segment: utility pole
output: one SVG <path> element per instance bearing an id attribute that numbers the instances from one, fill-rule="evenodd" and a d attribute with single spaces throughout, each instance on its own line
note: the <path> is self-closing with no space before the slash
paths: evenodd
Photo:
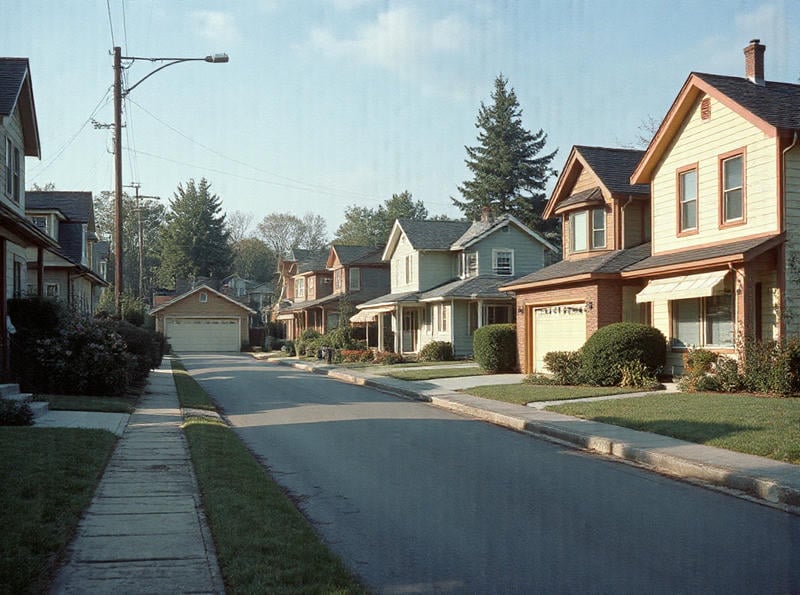
<path id="1" fill-rule="evenodd" d="M 144 270 L 143 237 L 143 231 L 142 212 L 143 208 L 139 200 L 145 199 L 160 200 L 160 197 L 156 196 L 139 195 L 141 184 L 134 182 L 127 186 L 135 189 L 135 210 L 137 214 L 138 232 L 138 298 L 143 299 L 144 291 L 143 268 Z"/>
<path id="2" fill-rule="evenodd" d="M 123 284 L 122 255 L 123 250 L 122 241 L 122 214 L 123 192 L 122 169 L 122 120 L 121 47 L 117 46 L 114 49 L 114 152 L 115 190 L 114 239 L 115 273 L 114 280 L 115 312 L 117 316 L 122 317 L 121 298 Z"/>

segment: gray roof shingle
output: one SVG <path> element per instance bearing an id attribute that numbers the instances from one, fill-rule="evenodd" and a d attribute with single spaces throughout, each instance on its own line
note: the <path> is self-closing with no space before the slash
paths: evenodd
<path id="1" fill-rule="evenodd" d="M 361 246 L 339 245 L 333 245 L 340 262 L 345 266 L 357 264 L 376 264 L 382 262 L 381 257 L 385 246 Z"/>
<path id="2" fill-rule="evenodd" d="M 642 150 L 586 146 L 575 145 L 575 149 L 586 161 L 593 171 L 602 181 L 605 186 L 613 193 L 650 195 L 649 185 L 645 184 L 631 185 L 630 180 L 631 175 L 646 152 Z"/>
<path id="3" fill-rule="evenodd" d="M 591 203 L 604 204 L 604 200 L 601 191 L 599 187 L 595 187 L 590 189 L 579 192 L 559 202 L 556 208 L 556 213 L 562 212 L 560 210 L 566 207 L 578 204 Z"/>
<path id="4" fill-rule="evenodd" d="M 0 59 L 0 115 L 6 116 L 11 115 L 16 106 L 19 95 L 27 73 L 29 68 L 29 62 L 27 58 L 11 58 L 5 57 Z"/>
<path id="5" fill-rule="evenodd" d="M 460 298 L 473 299 L 510 298 L 507 293 L 499 291 L 499 287 L 506 285 L 510 282 L 510 278 L 506 277 L 490 275 L 486 275 L 454 280 L 422 293 L 419 300 L 439 298 Z"/>
<path id="6" fill-rule="evenodd" d="M 726 243 L 708 247 L 686 250 L 673 253 L 649 256 L 625 267 L 625 272 L 683 264 L 717 258 L 722 258 L 745 253 L 766 243 L 772 242 L 781 236 L 775 235 L 766 238 L 760 237 Z"/>
<path id="7" fill-rule="evenodd" d="M 399 224 L 414 249 L 419 250 L 449 250 L 452 244 L 458 240 L 470 227 L 472 223 L 465 221 L 449 221 L 427 220 L 398 219 Z"/>
<path id="8" fill-rule="evenodd" d="M 26 191 L 25 195 L 26 209 L 57 209 L 72 223 L 89 223 L 93 213 L 92 193 L 88 191 Z"/>
<path id="9" fill-rule="evenodd" d="M 746 109 L 769 124 L 778 128 L 796 130 L 800 129 L 800 84 L 766 81 L 764 86 L 756 85 L 745 78 L 694 72 L 694 75 L 709 84 Z"/>

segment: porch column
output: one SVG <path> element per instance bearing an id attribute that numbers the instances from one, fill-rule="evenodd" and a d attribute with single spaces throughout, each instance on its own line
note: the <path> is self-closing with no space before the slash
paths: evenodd
<path id="1" fill-rule="evenodd" d="M 397 329 L 395 335 L 394 341 L 395 345 L 395 352 L 401 355 L 403 347 L 403 306 L 399 305 L 397 308 L 398 316 L 396 324 Z"/>
<path id="2" fill-rule="evenodd" d="M 477 305 L 477 327 L 480 328 L 484 326 L 483 319 L 484 308 L 484 304 L 483 300 L 478 300 Z"/>
<path id="3" fill-rule="evenodd" d="M 756 298 L 755 295 L 755 285 L 752 279 L 748 274 L 747 267 L 743 267 L 734 271 L 735 277 L 735 281 L 734 285 L 736 293 L 736 323 L 738 331 L 734 339 L 751 339 L 755 337 L 755 317 L 760 314 L 755 311 Z"/>
<path id="4" fill-rule="evenodd" d="M 42 246 L 39 246 L 37 250 L 37 296 L 42 297 L 44 294 L 44 285 L 43 281 L 44 271 L 44 250 Z"/>
<path id="5" fill-rule="evenodd" d="M 384 351 L 384 322 L 385 314 L 382 312 L 378 312 L 377 317 L 378 346 L 378 351 Z"/>

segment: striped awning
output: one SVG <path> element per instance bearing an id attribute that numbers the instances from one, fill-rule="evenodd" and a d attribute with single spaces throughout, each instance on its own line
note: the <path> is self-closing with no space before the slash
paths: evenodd
<path id="1" fill-rule="evenodd" d="M 723 270 L 699 274 L 653 280 L 649 282 L 645 288 L 636 295 L 636 302 L 638 303 L 687 299 L 702 297 L 708 297 L 721 292 L 725 278 L 728 274 L 729 270 Z"/>
<path id="2" fill-rule="evenodd" d="M 394 311 L 395 307 L 384 307 L 365 309 L 359 311 L 349 319 L 351 323 L 366 323 L 374 321 L 378 315 Z"/>

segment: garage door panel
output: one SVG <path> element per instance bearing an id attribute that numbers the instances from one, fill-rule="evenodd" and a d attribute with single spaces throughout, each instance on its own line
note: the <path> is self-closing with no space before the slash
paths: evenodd
<path id="1" fill-rule="evenodd" d="M 582 347 L 586 339 L 586 314 L 584 304 L 538 307 L 533 309 L 533 342 L 533 357 L 534 371 L 540 372 L 547 371 L 544 362 L 544 357 L 547 353 L 555 351 L 573 351 Z"/>
<path id="2" fill-rule="evenodd" d="M 175 351 L 193 351 L 218 352 L 239 351 L 241 346 L 239 320 L 228 318 L 172 318 L 166 320 L 166 331 L 167 339 Z"/>

